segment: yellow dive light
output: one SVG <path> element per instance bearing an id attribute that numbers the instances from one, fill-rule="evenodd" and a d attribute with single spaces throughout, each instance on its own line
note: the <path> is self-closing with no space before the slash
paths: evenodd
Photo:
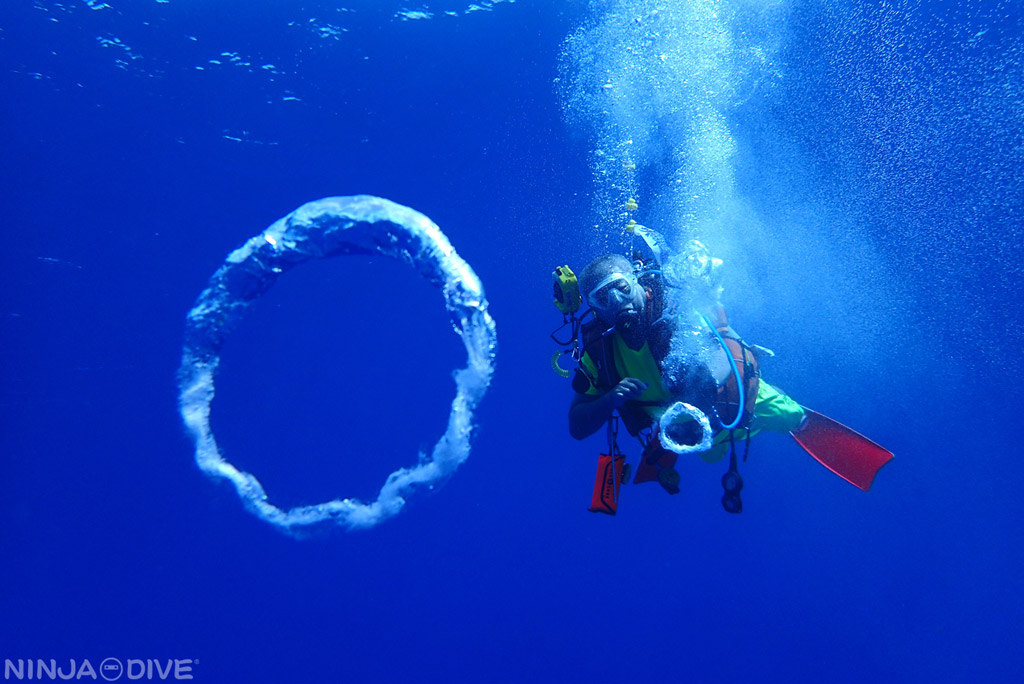
<path id="1" fill-rule="evenodd" d="M 568 265 L 554 268 L 553 277 L 554 305 L 564 314 L 573 314 L 580 309 L 582 301 L 576 276 Z"/>

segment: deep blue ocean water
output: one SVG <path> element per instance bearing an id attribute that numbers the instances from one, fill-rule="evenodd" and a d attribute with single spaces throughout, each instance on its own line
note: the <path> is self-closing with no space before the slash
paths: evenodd
<path id="1" fill-rule="evenodd" d="M 741 681 L 1018 682 L 1024 606 L 1019 402 L 1024 164 L 1024 11 L 1014 2 L 683 0 L 436 2 L 427 7 L 391 1 L 7 0 L 0 7 L 0 180 L 4 238 L 0 261 L 0 660 L 36 660 L 189 660 L 196 682 Z M 306 201 L 361 192 L 386 197 L 433 218 L 483 281 L 498 330 L 497 371 L 478 411 L 471 457 L 448 482 L 372 529 L 292 538 L 247 512 L 228 484 L 203 477 L 178 412 L 176 379 L 187 312 L 227 253 Z M 625 249 L 620 200 L 630 194 L 641 203 L 635 218 L 677 242 L 698 235 L 727 263 L 725 305 L 745 338 L 776 350 L 764 376 L 799 400 L 861 431 L 896 453 L 867 494 L 831 475 L 782 434 L 759 435 L 745 464 L 744 513 L 731 517 L 720 506 L 722 464 L 684 463 L 681 495 L 669 497 L 656 486 L 625 486 L 616 518 L 587 513 L 601 435 L 576 443 L 565 429 L 571 389 L 548 365 L 560 316 L 551 304 L 551 269 L 566 262 L 578 270 L 601 251 Z M 381 257 L 350 256 L 301 265 L 258 300 L 224 347 L 211 421 L 226 458 L 259 476 L 274 503 L 287 507 L 349 496 L 371 501 L 388 473 L 411 464 L 442 435 L 464 352 L 435 289 L 404 265 Z"/>

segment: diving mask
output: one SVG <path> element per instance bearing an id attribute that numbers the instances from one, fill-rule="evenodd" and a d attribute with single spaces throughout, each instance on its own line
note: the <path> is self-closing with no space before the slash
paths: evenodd
<path id="1" fill-rule="evenodd" d="M 592 306 L 603 309 L 612 309 L 621 306 L 625 303 L 632 303 L 633 289 L 639 287 L 635 275 L 631 273 L 625 274 L 616 272 L 610 274 L 599 282 L 588 294 L 588 300 Z"/>

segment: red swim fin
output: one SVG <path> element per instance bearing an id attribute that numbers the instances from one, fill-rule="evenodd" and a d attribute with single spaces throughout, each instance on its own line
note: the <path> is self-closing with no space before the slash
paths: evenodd
<path id="1" fill-rule="evenodd" d="M 819 413 L 805 408 L 806 420 L 802 426 L 791 434 L 804 450 L 832 472 L 865 491 L 869 489 L 878 470 L 893 458 L 892 453 L 857 432 Z"/>

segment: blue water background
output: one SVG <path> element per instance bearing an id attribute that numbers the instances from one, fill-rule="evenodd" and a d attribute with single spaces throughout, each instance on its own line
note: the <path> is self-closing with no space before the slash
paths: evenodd
<path id="1" fill-rule="evenodd" d="M 464 14 L 468 2 L 433 6 L 434 18 L 403 22 L 394 4 L 269 2 L 87 3 L 9 0 L 0 9 L 3 250 L 0 254 L 0 658 L 193 658 L 196 681 L 589 681 L 1016 681 L 1022 668 L 1022 474 L 1017 387 L 1021 334 L 1022 12 L 1014 3 L 790 3 L 776 31 L 778 79 L 730 113 L 737 193 L 758 216 L 761 229 L 733 242 L 726 302 L 741 334 L 778 352 L 764 376 L 802 402 L 853 426 L 896 453 L 867 494 L 837 479 L 780 434 L 758 437 L 743 465 L 745 513 L 730 517 L 719 506 L 721 465 L 686 464 L 681 495 L 670 497 L 653 485 L 625 488 L 616 518 L 586 512 L 602 436 L 575 443 L 565 429 L 571 390 L 547 365 L 559 316 L 550 302 L 550 270 L 566 262 L 578 268 L 618 240 L 616 226 L 595 224 L 593 136 L 562 114 L 559 65 L 566 38 L 606 6 L 524 0 Z M 437 222 L 484 282 L 500 335 L 496 376 L 478 413 L 473 455 L 450 481 L 375 529 L 293 540 L 246 512 L 229 486 L 202 477 L 178 415 L 175 379 L 186 312 L 228 252 L 307 200 L 360 193 L 379 195 L 415 208 Z M 274 501 L 290 506 L 349 495 L 371 500 L 387 473 L 414 460 L 442 434 L 463 353 L 435 290 L 397 262 L 355 256 L 303 265 L 263 296 L 225 348 L 212 422 L 228 458 L 259 475 Z"/>

